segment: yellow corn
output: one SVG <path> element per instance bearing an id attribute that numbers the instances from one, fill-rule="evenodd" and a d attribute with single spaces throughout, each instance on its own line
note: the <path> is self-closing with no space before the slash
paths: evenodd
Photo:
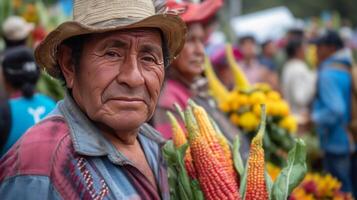
<path id="1" fill-rule="evenodd" d="M 227 44 L 226 47 L 226 52 L 227 60 L 231 70 L 232 70 L 235 80 L 236 85 L 235 86 L 235 91 L 239 89 L 246 89 L 250 86 L 249 82 L 244 74 L 240 68 L 235 60 L 233 53 L 232 45 L 231 44 Z"/>
<path id="2" fill-rule="evenodd" d="M 210 59 L 206 57 L 205 59 L 204 70 L 206 77 L 208 81 L 209 90 L 213 97 L 215 97 L 218 103 L 222 103 L 223 102 L 228 98 L 229 94 L 229 93 L 225 87 L 218 78 L 215 73 L 209 60 Z"/>
<path id="3" fill-rule="evenodd" d="M 184 132 L 179 124 L 177 120 L 171 112 L 167 112 L 167 114 L 170 120 L 173 132 L 172 139 L 174 144 L 177 149 L 186 143 L 187 143 L 187 139 Z M 190 147 L 188 147 L 186 151 L 186 153 L 184 159 L 186 169 L 189 176 L 190 177 L 194 179 L 196 178 L 196 173 L 194 168 L 191 154 L 190 149 Z"/>

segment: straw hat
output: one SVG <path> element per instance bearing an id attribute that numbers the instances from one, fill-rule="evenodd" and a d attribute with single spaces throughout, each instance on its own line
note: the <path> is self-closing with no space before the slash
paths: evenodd
<path id="1" fill-rule="evenodd" d="M 59 45 L 65 40 L 71 37 L 84 34 L 96 33 L 100 33 L 117 30 L 137 28 L 159 28 L 162 32 L 168 45 L 170 56 L 170 62 L 178 54 L 184 45 L 186 30 L 185 24 L 177 15 L 166 13 L 160 14 L 156 13 L 154 2 L 158 0 L 74 0 L 73 21 L 64 22 L 60 25 L 47 36 L 35 50 L 35 59 L 39 66 L 47 71 L 53 77 L 59 77 L 60 71 L 58 67 L 56 55 Z"/>
<path id="2" fill-rule="evenodd" d="M 4 22 L 2 26 L 3 32 L 3 34 L 6 39 L 14 41 L 26 39 L 26 38 L 31 32 L 34 28 L 34 24 L 26 22 L 22 17 L 16 16 L 9 16 Z"/>

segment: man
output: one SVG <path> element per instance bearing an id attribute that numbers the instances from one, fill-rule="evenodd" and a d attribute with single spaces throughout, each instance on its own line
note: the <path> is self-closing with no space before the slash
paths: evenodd
<path id="1" fill-rule="evenodd" d="M 245 74 L 248 80 L 251 84 L 262 83 L 267 83 L 275 90 L 279 90 L 279 87 L 277 74 L 272 71 L 269 70 L 258 61 L 257 54 L 257 46 L 255 38 L 251 35 L 247 35 L 240 38 L 239 39 L 239 48 L 241 51 L 243 58 L 239 63 L 238 63 L 241 68 Z"/>
<path id="2" fill-rule="evenodd" d="M 269 39 L 268 39 L 261 44 L 261 54 L 259 58 L 259 62 L 270 70 L 274 72 L 277 71 L 277 65 L 275 61 L 275 58 L 278 50 L 276 45 L 274 41 Z"/>
<path id="3" fill-rule="evenodd" d="M 63 101 L 59 102 L 52 115 L 29 130 L 0 161 L 0 199 L 170 199 L 165 167 L 160 149 L 163 139 L 149 126 L 144 123 L 152 116 L 164 78 L 164 68 L 178 53 L 183 46 L 186 29 L 185 25 L 178 16 L 167 13 L 159 14 L 163 10 L 162 1 L 142 0 L 114 0 L 109 2 L 102 0 L 76 0 L 74 4 L 74 20 L 62 24 L 49 34 L 36 50 L 35 55 L 37 63 L 51 75 L 57 78 L 63 77 L 68 93 Z"/>
<path id="4" fill-rule="evenodd" d="M 313 105 L 312 120 L 315 122 L 320 140 L 320 145 L 324 153 L 324 169 L 339 179 L 342 183 L 342 190 L 346 192 L 351 192 L 351 160 L 350 155 L 354 150 L 347 131 L 347 127 L 350 119 L 351 103 L 351 79 L 350 68 L 352 64 L 352 57 L 348 50 L 343 48 L 344 44 L 338 34 L 333 31 L 329 31 L 315 41 L 317 48 L 317 54 L 319 62 L 319 67 L 317 85 L 317 94 L 314 100 Z"/>
<path id="5" fill-rule="evenodd" d="M 309 108 L 313 98 L 315 94 L 315 89 L 316 77 L 315 72 L 309 69 L 307 65 L 304 60 L 305 58 L 305 47 L 303 39 L 291 39 L 287 44 L 285 48 L 285 52 L 287 56 L 288 60 L 284 65 L 282 71 L 281 83 L 281 87 L 284 98 L 289 104 L 292 112 L 297 119 L 301 134 L 304 130 L 304 127 L 308 124 L 309 116 Z"/>

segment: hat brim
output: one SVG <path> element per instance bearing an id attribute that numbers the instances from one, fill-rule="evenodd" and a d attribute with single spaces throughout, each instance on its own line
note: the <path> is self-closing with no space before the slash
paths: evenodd
<path id="1" fill-rule="evenodd" d="M 38 65 L 53 77 L 58 78 L 60 75 L 60 68 L 59 70 L 56 56 L 58 48 L 63 41 L 74 36 L 96 33 L 101 33 L 119 30 L 141 28 L 157 28 L 161 30 L 167 43 L 170 56 L 170 62 L 176 57 L 181 50 L 185 42 L 185 37 L 187 30 L 185 23 L 177 15 L 169 14 L 158 14 L 138 21 L 127 19 L 119 19 L 109 25 L 100 25 L 88 26 L 75 21 L 64 22 L 51 32 L 46 37 L 35 50 L 35 59 Z"/>

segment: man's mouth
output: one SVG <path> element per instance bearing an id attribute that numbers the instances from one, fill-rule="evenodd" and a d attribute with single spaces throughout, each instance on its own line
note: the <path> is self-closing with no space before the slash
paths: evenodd
<path id="1" fill-rule="evenodd" d="M 109 99 L 112 100 L 127 102 L 145 102 L 142 98 L 134 97 L 114 97 L 112 98 Z"/>

